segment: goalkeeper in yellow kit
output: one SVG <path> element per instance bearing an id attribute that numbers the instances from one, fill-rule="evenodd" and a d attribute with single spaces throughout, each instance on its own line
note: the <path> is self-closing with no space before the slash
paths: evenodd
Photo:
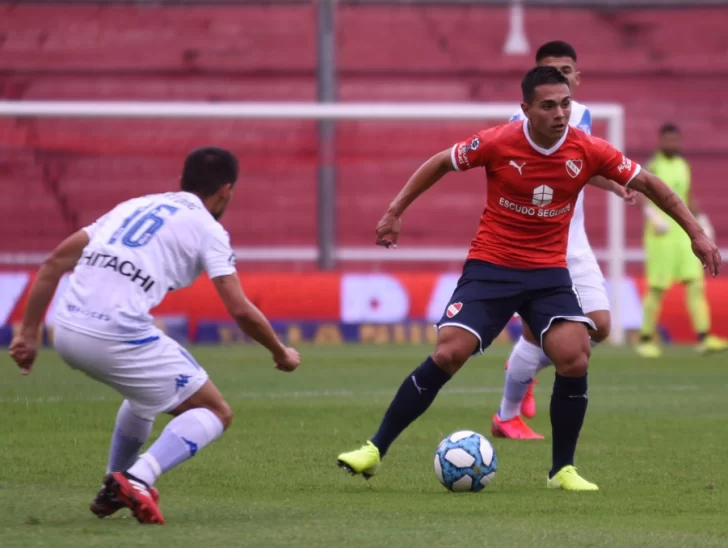
<path id="1" fill-rule="evenodd" d="M 728 341 L 710 334 L 710 313 L 705 291 L 705 279 L 702 265 L 692 252 L 690 239 L 671 218 L 648 203 L 644 208 L 646 220 L 644 237 L 645 257 L 645 267 L 648 289 L 643 302 L 643 319 L 640 342 L 636 350 L 642 357 L 655 358 L 661 356 L 661 349 L 655 340 L 655 333 L 664 293 L 675 283 L 684 283 L 686 303 L 699 342 L 696 350 L 704 354 L 728 350 Z M 647 166 L 648 170 L 664 181 L 688 205 L 710 238 L 714 240 L 714 232 L 706 215 L 698 212 L 696 203 L 692 196 L 690 166 L 681 153 L 681 135 L 678 127 L 672 124 L 665 124 L 660 129 L 658 152 Z"/>

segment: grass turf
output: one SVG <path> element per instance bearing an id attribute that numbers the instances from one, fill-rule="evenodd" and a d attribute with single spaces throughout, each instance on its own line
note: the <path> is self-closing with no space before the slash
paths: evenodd
<path id="1" fill-rule="evenodd" d="M 87 504 L 100 486 L 116 410 L 121 400 L 114 392 L 65 367 L 53 352 L 43 352 L 31 377 L 21 378 L 5 353 L 0 358 L 0 546 L 105 546 L 131 543 L 136 546 L 208 545 L 227 546 L 430 546 L 437 543 L 503 547 L 626 546 L 728 546 L 728 467 L 724 466 L 728 447 L 726 392 L 726 355 L 697 359 L 689 349 L 672 349 L 662 360 L 644 361 L 627 352 L 603 347 L 594 353 L 590 375 L 590 405 L 577 456 L 579 471 L 602 488 L 598 493 L 555 492 L 544 488 L 550 457 L 548 406 L 552 372 L 542 372 L 536 391 L 539 413 L 530 424 L 548 437 L 546 441 L 493 440 L 500 466 L 493 483 L 480 494 L 450 494 L 435 480 L 432 455 L 441 438 L 455 430 L 472 429 L 489 436 L 490 417 L 499 404 L 506 347 L 493 348 L 485 357 L 473 359 L 438 397 L 432 408 L 395 443 L 377 477 L 370 481 L 349 477 L 335 466 L 336 454 L 359 446 L 375 429 L 398 384 L 424 357 L 430 348 L 406 346 L 303 347 L 304 364 L 294 375 L 274 371 L 264 351 L 248 347 L 191 349 L 229 400 L 234 412 L 233 427 L 223 438 L 158 481 L 167 526 L 140 526 L 124 510 L 108 521 L 94 518 Z M 169 419 L 160 416 L 155 426 L 154 439 Z"/>

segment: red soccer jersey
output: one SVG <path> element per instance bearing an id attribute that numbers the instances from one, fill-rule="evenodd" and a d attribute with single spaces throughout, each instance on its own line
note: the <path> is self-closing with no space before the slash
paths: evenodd
<path id="1" fill-rule="evenodd" d="M 451 154 L 453 165 L 460 171 L 483 166 L 487 177 L 487 200 L 476 237 L 472 242 L 468 258 L 482 260 L 508 267 L 531 269 L 547 267 L 566 267 L 566 255 L 569 226 L 580 191 L 594 175 L 600 175 L 626 186 L 640 171 L 640 165 L 631 161 L 606 141 L 571 127 L 557 144 L 547 150 L 535 145 L 528 133 L 527 120 L 514 122 L 482 131 L 468 139 L 453 146 Z"/>

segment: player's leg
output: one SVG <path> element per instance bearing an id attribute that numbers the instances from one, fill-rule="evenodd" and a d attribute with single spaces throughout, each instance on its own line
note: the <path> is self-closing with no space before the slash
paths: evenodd
<path id="1" fill-rule="evenodd" d="M 643 299 L 643 320 L 640 332 L 640 339 L 636 349 L 637 353 L 646 358 L 657 358 L 661 356 L 661 350 L 656 337 L 656 331 L 664 294 L 673 282 L 676 265 L 676 257 L 674 239 L 667 235 L 647 235 L 644 243 L 645 255 L 645 275 L 647 283 L 647 290 Z"/>
<path id="2" fill-rule="evenodd" d="M 492 419 L 491 431 L 494 436 L 515 439 L 543 439 L 542 435 L 536 433 L 521 419 L 520 412 L 529 417 L 535 416 L 535 403 L 532 390 L 535 376 L 540 367 L 550 364 L 550 359 L 545 355 L 536 341 L 528 325 L 523 321 L 523 335 L 516 344 L 508 360 L 506 369 L 503 395 L 499 409 Z"/>
<path id="3" fill-rule="evenodd" d="M 520 312 L 533 331 L 540 334 L 542 347 L 554 363 L 556 370 L 550 408 L 552 431 L 552 464 L 547 485 L 568 490 L 597 490 L 597 486 L 585 480 L 578 475 L 574 466 L 575 451 L 587 408 L 587 371 L 591 348 L 587 326 L 594 330 L 594 323 L 583 314 L 578 298 L 573 288 L 563 287 L 537 293 L 526 303 Z"/>
<path id="4" fill-rule="evenodd" d="M 155 420 L 140 417 L 135 414 L 128 400 L 124 400 L 117 413 L 115 425 L 110 446 L 107 468 L 107 473 L 125 471 L 135 462 L 141 449 L 148 439 Z"/>
<path id="5" fill-rule="evenodd" d="M 337 461 L 339 466 L 353 474 L 361 474 L 367 479 L 375 474 L 381 461 L 396 438 L 413 422 L 427 410 L 440 390 L 460 368 L 471 355 L 480 348 L 480 339 L 468 330 L 457 327 L 444 327 L 439 330 L 435 350 L 429 357 L 405 378 L 394 397 L 382 420 L 378 429 L 365 446 L 357 450 L 339 455 Z"/>
<path id="6" fill-rule="evenodd" d="M 115 389 L 127 398 L 136 393 L 132 387 L 134 381 L 116 373 L 124 366 L 115 356 L 119 348 L 130 349 L 128 345 L 121 346 L 118 342 L 99 339 L 69 330 L 61 326 L 57 326 L 54 332 L 53 344 L 60 356 L 69 366 L 82 372 L 90 377 Z M 110 448 L 106 473 L 117 470 L 124 470 L 132 464 L 141 448 L 148 438 L 153 424 L 153 416 L 142 415 L 134 410 L 126 398 L 118 411 Z M 108 517 L 126 505 L 102 485 L 102 489 L 90 503 L 90 510 L 99 518 Z M 148 495 L 156 502 L 159 498 L 158 492 L 152 488 Z"/>
<path id="7" fill-rule="evenodd" d="M 207 380 L 204 385 L 191 396 L 168 412 L 175 417 L 166 426 L 159 437 L 150 447 L 128 470 L 128 476 L 141 480 L 148 486 L 153 486 L 161 475 L 178 466 L 195 455 L 205 447 L 217 439 L 231 425 L 232 411 L 222 395 L 212 381 Z"/>
<path id="8" fill-rule="evenodd" d="M 123 400 L 118 412 L 110 446 L 107 468 L 107 474 L 114 472 L 124 472 L 134 463 L 139 456 L 139 452 L 148 439 L 154 423 L 153 419 L 143 418 L 136 415 L 128 400 Z M 125 506 L 103 486 L 95 498 L 91 501 L 90 510 L 99 518 L 108 517 Z M 159 492 L 155 489 L 150 489 L 150 493 L 157 503 L 159 499 Z"/>
<path id="9" fill-rule="evenodd" d="M 169 422 L 157 440 L 136 461 L 127 471 L 108 474 L 105 479 L 105 489 L 132 510 L 141 523 L 165 523 L 159 509 L 151 506 L 148 501 L 140 500 L 140 494 L 150 493 L 155 504 L 159 499 L 154 497 L 156 490 L 153 486 L 161 475 L 180 465 L 197 454 L 202 449 L 217 439 L 230 425 L 232 418 L 231 409 L 215 385 L 209 379 L 194 394 L 168 412 L 176 418 Z"/>
<path id="10" fill-rule="evenodd" d="M 540 370 L 552 364 L 551 360 L 543 351 L 525 321 L 523 327 L 523 335 L 514 348 L 509 359 L 506 374 L 504 394 L 498 414 L 494 418 L 494 431 L 506 437 L 525 439 L 542 438 L 520 420 L 508 424 L 520 414 L 528 418 L 535 416 L 536 409 L 533 391 L 534 378 Z M 609 309 L 609 302 L 604 279 L 596 259 L 592 256 L 586 256 L 569 262 L 569 270 L 573 283 L 580 298 L 584 313 L 594 322 L 596 329 L 590 332 L 591 345 L 594 346 L 608 338 L 610 330 L 611 320 Z"/>
<path id="11" fill-rule="evenodd" d="M 487 295 L 487 284 L 476 281 L 465 282 L 461 279 L 439 324 L 436 346 L 432 354 L 418 367 L 405 378 L 386 412 L 377 432 L 361 449 L 338 455 L 338 465 L 352 474 L 362 474 L 366 479 L 375 474 L 381 461 L 392 443 L 405 429 L 428 409 L 439 391 L 473 354 L 484 350 L 506 325 L 516 308 L 506 299 L 500 299 L 498 304 L 481 298 Z"/>
<path id="12" fill-rule="evenodd" d="M 103 341 L 64 330 L 60 338 L 57 329 L 55 342 L 56 348 L 67 363 L 115 389 L 127 399 L 131 413 L 134 417 L 151 422 L 158 414 L 174 412 L 189 400 L 194 402 L 209 392 L 207 374 L 183 347 L 170 338 L 161 334 L 147 339 L 143 344 Z M 150 482 L 135 477 L 132 471 L 139 462 L 138 460 L 126 471 L 113 471 L 104 478 L 104 487 L 95 500 L 104 499 L 129 507 L 141 523 L 164 523 L 164 519 L 157 505 L 158 494 Z M 223 405 L 217 405 L 217 409 L 224 409 Z"/>

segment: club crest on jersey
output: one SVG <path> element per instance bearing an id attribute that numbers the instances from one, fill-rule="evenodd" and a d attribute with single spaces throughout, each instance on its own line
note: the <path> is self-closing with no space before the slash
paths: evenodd
<path id="1" fill-rule="evenodd" d="M 456 303 L 454 303 L 448 306 L 446 313 L 446 314 L 448 318 L 452 318 L 459 313 L 463 306 L 464 305 L 460 302 Z"/>
<path id="2" fill-rule="evenodd" d="M 567 173 L 573 178 L 578 177 L 582 169 L 583 165 L 583 161 L 580 159 L 571 159 L 567 160 L 565 164 Z"/>

